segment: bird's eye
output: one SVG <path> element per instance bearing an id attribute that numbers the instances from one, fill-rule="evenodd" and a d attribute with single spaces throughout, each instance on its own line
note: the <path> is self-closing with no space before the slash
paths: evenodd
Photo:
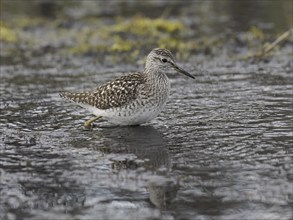
<path id="1" fill-rule="evenodd" d="M 164 63 L 168 62 L 167 61 L 167 59 L 163 58 L 161 61 Z"/>

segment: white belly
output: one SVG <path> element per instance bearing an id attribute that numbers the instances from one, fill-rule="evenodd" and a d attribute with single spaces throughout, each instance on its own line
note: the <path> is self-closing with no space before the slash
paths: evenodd
<path id="1" fill-rule="evenodd" d="M 118 125 L 137 125 L 145 123 L 150 121 L 156 117 L 162 110 L 165 106 L 166 101 L 159 106 L 157 106 L 141 107 L 136 109 L 130 110 L 126 108 L 116 108 L 107 110 L 103 110 L 95 108 L 91 106 L 87 106 L 83 105 L 82 106 L 97 116 L 101 116 L 105 119 L 111 123 Z"/>
<path id="2" fill-rule="evenodd" d="M 131 114 L 125 114 L 126 116 L 121 117 L 123 116 L 114 115 L 109 117 L 105 116 L 104 118 L 108 120 L 110 122 L 114 124 L 123 125 L 137 125 L 145 123 L 150 121 L 156 117 L 160 113 L 164 106 L 159 107 L 161 108 L 155 108 L 145 109 L 143 110 L 141 109 Z"/>

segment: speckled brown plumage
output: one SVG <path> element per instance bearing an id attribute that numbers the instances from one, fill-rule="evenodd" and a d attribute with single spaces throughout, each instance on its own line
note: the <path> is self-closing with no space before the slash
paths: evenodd
<path id="1" fill-rule="evenodd" d="M 87 104 L 103 110 L 115 107 L 121 107 L 126 104 L 136 99 L 137 95 L 137 90 L 138 86 L 144 84 L 146 79 L 144 74 L 140 73 L 131 73 L 133 74 L 126 75 L 104 84 L 100 86 L 95 90 L 87 92 L 64 92 L 60 93 L 60 97 L 66 98 L 73 101 L 77 103 Z"/>

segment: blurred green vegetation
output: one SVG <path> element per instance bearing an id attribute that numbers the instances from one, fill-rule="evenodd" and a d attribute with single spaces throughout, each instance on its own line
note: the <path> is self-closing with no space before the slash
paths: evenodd
<path id="1" fill-rule="evenodd" d="M 127 52 L 139 49 L 142 47 L 150 47 L 147 45 L 153 45 L 153 47 L 166 47 L 177 50 L 183 44 L 179 39 L 188 31 L 188 27 L 178 21 L 174 21 L 161 18 L 152 19 L 140 16 L 129 19 L 117 18 L 115 24 L 111 25 L 107 25 L 99 27 L 99 30 L 84 28 L 76 35 L 76 46 L 72 48 L 72 51 L 77 54 L 89 52 L 93 53 L 101 51 L 106 52 Z M 94 45 L 89 42 L 102 42 Z"/>
<path id="2" fill-rule="evenodd" d="M 28 57 L 39 56 L 46 53 L 58 54 L 64 56 L 72 55 L 79 56 L 92 56 L 103 57 L 107 55 L 122 57 L 121 60 L 131 61 L 137 58 L 137 56 L 144 55 L 155 47 L 167 48 L 175 52 L 178 58 L 187 60 L 192 54 L 202 53 L 206 56 L 217 56 L 224 52 L 231 54 L 231 58 L 237 54 L 258 49 L 280 35 L 281 31 L 270 31 L 275 29 L 274 24 L 262 22 L 252 22 L 250 14 L 254 20 L 258 16 L 271 15 L 276 20 L 276 24 L 282 23 L 287 29 L 292 21 L 292 17 L 281 15 L 277 19 L 275 10 L 283 10 L 279 8 L 275 9 L 274 3 L 263 8 L 271 12 L 263 11 L 258 15 L 254 15 L 254 10 L 259 10 L 262 6 L 259 1 L 247 3 L 236 4 L 231 1 L 208 3 L 199 3 L 191 5 L 175 2 L 166 6 L 148 2 L 144 5 L 146 12 L 142 14 L 137 6 L 114 4 L 112 0 L 103 11 L 99 2 L 91 2 L 77 3 L 73 1 L 58 1 L 57 3 L 48 1 L 34 2 L 24 5 L 22 1 L 13 2 L 17 7 L 12 8 L 8 1 L 4 1 L 5 15 L 1 16 L 0 31 L 1 57 L 12 57 L 20 54 Z M 23 6 L 23 11 L 32 10 L 39 12 L 28 16 L 16 9 Z M 291 5 L 281 0 L 286 15 L 291 11 L 286 7 Z M 185 14 L 180 13 L 180 7 L 185 10 Z M 241 29 L 241 22 L 245 23 Z M 223 10 L 220 15 L 218 10 Z M 196 10 L 197 15 L 191 9 Z M 125 53 L 125 57 L 120 55 Z M 111 11 L 112 6 L 115 10 Z M 238 18 L 239 22 L 235 23 Z M 286 31 L 283 27 L 282 31 Z"/>
<path id="3" fill-rule="evenodd" d="M 9 43 L 16 43 L 17 39 L 17 35 L 15 31 L 5 25 L 3 21 L 0 21 L 0 41 L 8 42 Z"/>

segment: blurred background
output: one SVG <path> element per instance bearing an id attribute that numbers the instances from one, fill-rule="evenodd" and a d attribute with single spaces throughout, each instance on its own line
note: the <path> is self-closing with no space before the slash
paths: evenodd
<path id="1" fill-rule="evenodd" d="M 0 219 L 11 220 L 30 219 L 61 219 L 68 220 L 109 219 L 174 220 L 178 219 L 223 220 L 233 219 L 238 220 L 292 220 L 293 186 L 292 93 L 293 89 L 292 66 L 292 36 L 289 31 L 292 26 L 292 0 L 192 0 L 111 0 L 92 1 L 88 0 L 0 0 L 0 99 Z M 176 56 L 178 64 L 195 76 L 195 80 L 173 73 L 167 73 L 171 83 L 170 99 L 161 114 L 148 124 L 138 127 L 112 127 L 108 122 L 98 122 L 93 130 L 83 130 L 83 122 L 92 117 L 87 111 L 58 97 L 61 91 L 73 91 L 92 90 L 103 83 L 133 71 L 143 71 L 146 56 L 154 47 L 163 47 L 171 50 Z"/>
<path id="2" fill-rule="evenodd" d="M 77 1 L 73 0 L 59 1 L 40 0 L 36 1 L 1 0 L 1 62 L 21 62 L 27 59 L 45 54 L 53 54 L 60 56 L 60 59 L 69 56 L 95 56 L 101 62 L 132 62 L 142 55 L 146 55 L 153 47 L 165 47 L 177 53 L 177 58 L 188 60 L 189 56 L 203 54 L 207 56 L 217 56 L 225 54 L 232 56 L 240 56 L 254 50 L 260 50 L 264 44 L 269 43 L 292 26 L 292 1 L 288 0 L 244 1 L 240 0 L 202 1 L 193 0 L 179 1 L 156 0 L 140 1 L 125 0 L 105 1 Z"/>

